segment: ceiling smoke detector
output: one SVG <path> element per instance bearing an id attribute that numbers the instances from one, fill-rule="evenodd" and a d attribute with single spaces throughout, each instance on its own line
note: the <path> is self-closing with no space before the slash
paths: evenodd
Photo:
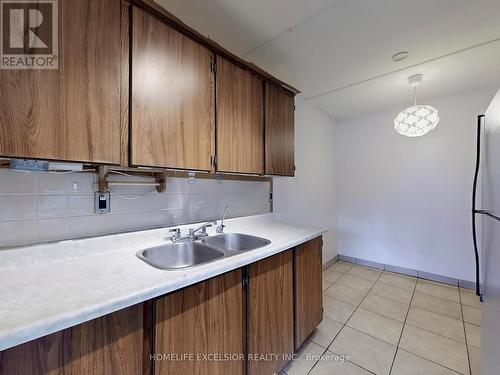
<path id="1" fill-rule="evenodd" d="M 395 62 L 399 62 L 405 60 L 409 55 L 410 54 L 406 51 L 402 51 L 397 53 L 392 56 L 392 60 Z"/>

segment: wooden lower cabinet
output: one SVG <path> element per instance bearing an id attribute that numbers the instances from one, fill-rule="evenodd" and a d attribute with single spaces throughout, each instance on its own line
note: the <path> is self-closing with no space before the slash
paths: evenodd
<path id="1" fill-rule="evenodd" d="M 215 375 L 233 375 L 244 374 L 246 364 L 244 355 L 246 351 L 245 302 L 242 281 L 242 270 L 238 269 L 187 288 L 158 299 L 156 303 L 156 347 L 155 374 L 162 375 L 180 374 Z M 223 357 L 227 355 L 235 356 L 228 358 Z"/>
<path id="2" fill-rule="evenodd" d="M 0 352 L 0 375 L 7 375 L 80 375 L 107 375 L 111 374 L 130 375 L 139 375 L 143 373 L 144 354 L 143 303 L 119 311 L 29 342 Z"/>
<path id="3" fill-rule="evenodd" d="M 286 357 L 294 352 L 293 331 L 293 291 L 292 250 L 288 250 L 250 265 L 249 270 L 248 292 L 249 320 L 248 339 L 249 345 L 248 352 L 249 356 L 248 367 L 250 375 L 271 375 L 280 371 L 288 361 Z"/>
<path id="4" fill-rule="evenodd" d="M 321 322 L 323 318 L 322 291 L 322 237 L 320 236 L 296 247 L 294 251 L 294 265 L 295 275 L 294 279 L 295 295 L 295 349 L 297 350 L 300 346 Z"/>

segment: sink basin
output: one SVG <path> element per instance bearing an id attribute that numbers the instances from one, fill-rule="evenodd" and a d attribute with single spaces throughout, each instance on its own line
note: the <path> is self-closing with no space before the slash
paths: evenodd
<path id="1" fill-rule="evenodd" d="M 161 246 L 146 249 L 139 252 L 137 256 L 152 266 L 161 269 L 181 269 L 209 262 L 223 256 L 222 252 L 198 242 L 181 242 L 179 243 L 173 243 Z"/>
<path id="2" fill-rule="evenodd" d="M 234 233 L 227 233 L 218 235 L 205 238 L 202 242 L 206 244 L 222 250 L 231 251 L 246 251 L 255 249 L 266 246 L 271 243 L 269 240 L 259 237 L 249 235 Z"/>

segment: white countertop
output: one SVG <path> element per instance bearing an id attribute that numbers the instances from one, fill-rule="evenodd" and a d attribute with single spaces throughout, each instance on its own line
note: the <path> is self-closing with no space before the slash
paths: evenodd
<path id="1" fill-rule="evenodd" d="M 90 320 L 173 291 L 220 274 L 254 262 L 297 245 L 320 235 L 327 230 L 320 228 L 310 228 L 277 222 L 273 214 L 226 220 L 225 232 L 243 233 L 268 238 L 272 242 L 264 247 L 188 269 L 178 271 L 158 270 L 136 257 L 136 253 L 143 249 L 167 243 L 166 238 L 171 235 L 166 228 L 85 239 L 63 241 L 56 243 L 10 249 L 0 250 L 0 351 L 8 348 Z M 185 231 L 194 225 L 179 226 Z M 208 233 L 214 235 L 214 228 L 209 228 Z"/>

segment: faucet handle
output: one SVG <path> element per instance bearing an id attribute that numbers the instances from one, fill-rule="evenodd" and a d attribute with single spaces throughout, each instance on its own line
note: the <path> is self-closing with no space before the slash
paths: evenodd
<path id="1" fill-rule="evenodd" d="M 211 227 L 212 227 L 212 224 L 207 224 L 203 226 L 201 230 L 201 234 L 202 236 L 206 236 L 207 234 L 206 228 Z"/>
<path id="2" fill-rule="evenodd" d="M 180 228 L 173 228 L 168 231 L 174 233 L 174 234 L 171 238 L 171 240 L 175 240 L 180 238 L 181 235 Z"/>

